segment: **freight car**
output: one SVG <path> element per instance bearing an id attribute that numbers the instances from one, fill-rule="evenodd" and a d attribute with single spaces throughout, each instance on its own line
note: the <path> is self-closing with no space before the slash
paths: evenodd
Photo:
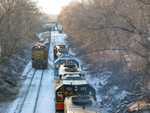
<path id="1" fill-rule="evenodd" d="M 42 43 L 36 43 L 32 48 L 32 67 L 34 68 L 38 68 L 36 69 L 41 68 L 43 68 L 41 69 L 47 68 L 48 60 L 48 51 L 49 51 L 47 47 Z"/>

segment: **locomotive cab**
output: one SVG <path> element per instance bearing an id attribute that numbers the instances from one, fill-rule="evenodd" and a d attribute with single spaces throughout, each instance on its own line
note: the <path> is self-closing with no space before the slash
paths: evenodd
<path id="1" fill-rule="evenodd" d="M 61 54 L 68 54 L 69 49 L 67 45 L 63 44 L 58 44 L 54 46 L 54 51 L 53 49 L 54 53 L 54 57 L 55 61 Z"/>
<path id="2" fill-rule="evenodd" d="M 35 68 L 46 68 L 48 63 L 48 48 L 44 45 L 40 43 L 37 43 L 32 49 L 32 67 Z"/>
<path id="3" fill-rule="evenodd" d="M 71 79 L 67 80 L 68 79 L 61 81 L 56 87 L 55 94 L 56 92 L 55 96 L 56 94 L 56 112 L 63 112 L 64 110 L 64 102 L 65 98 L 73 95 L 89 95 L 93 97 L 95 100 L 96 98 L 96 93 L 94 88 L 90 85 L 89 84 L 85 79 L 80 79 L 74 80 L 76 79 L 72 80 L 74 79 L 69 80 Z"/>

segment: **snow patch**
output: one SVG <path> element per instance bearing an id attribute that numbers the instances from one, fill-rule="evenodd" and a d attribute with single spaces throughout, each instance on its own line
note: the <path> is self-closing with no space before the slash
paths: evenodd
<path id="1" fill-rule="evenodd" d="M 123 91 L 119 93 L 114 97 L 118 100 L 121 100 L 125 98 L 127 96 L 128 92 L 124 90 Z"/>
<path id="2" fill-rule="evenodd" d="M 109 94 L 113 94 L 116 93 L 116 92 L 119 88 L 116 86 L 112 86 L 112 87 L 108 92 Z"/>
<path id="3" fill-rule="evenodd" d="M 27 76 L 28 73 L 32 67 L 32 65 L 31 61 L 30 61 L 25 68 L 22 74 L 23 77 Z"/>
<path id="4" fill-rule="evenodd" d="M 112 72 L 109 72 L 105 73 L 101 73 L 101 77 L 100 75 L 99 81 L 100 81 L 102 85 L 106 85 L 108 82 L 109 77 L 112 75 Z M 103 75 L 103 76 L 102 77 L 102 75 Z"/>

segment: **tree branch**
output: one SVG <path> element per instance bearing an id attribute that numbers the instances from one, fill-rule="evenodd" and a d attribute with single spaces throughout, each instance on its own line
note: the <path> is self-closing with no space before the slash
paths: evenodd
<path id="1" fill-rule="evenodd" d="M 90 30 L 94 30 L 107 29 L 118 29 L 132 33 L 134 33 L 134 31 L 133 30 L 129 30 L 129 29 L 117 26 L 100 26 L 102 27 L 94 28 L 87 28 Z"/>
<path id="2" fill-rule="evenodd" d="M 141 0 L 137 0 L 140 2 L 146 5 L 150 5 L 150 1 L 148 0 L 147 1 Z M 148 3 L 148 1 L 149 1 L 149 2 Z"/>
<path id="3" fill-rule="evenodd" d="M 101 52 L 110 50 L 111 51 L 115 51 L 119 50 L 117 51 L 122 50 L 126 50 L 128 49 L 124 49 L 112 48 L 103 48 L 105 49 L 101 49 L 90 51 L 87 53 L 84 54 L 86 55 L 97 52 Z"/>
<path id="4" fill-rule="evenodd" d="M 95 30 L 108 29 L 119 29 L 123 31 L 125 31 L 131 33 L 137 33 L 133 30 L 131 30 L 127 28 L 116 26 L 100 26 L 102 27 L 94 28 L 87 28 L 90 30 Z M 143 33 L 140 31 L 136 32 L 140 35 L 143 34 L 144 35 L 148 35 L 148 33 Z"/>

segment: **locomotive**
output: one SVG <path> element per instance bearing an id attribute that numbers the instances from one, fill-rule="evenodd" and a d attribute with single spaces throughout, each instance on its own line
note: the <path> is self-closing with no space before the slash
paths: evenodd
<path id="1" fill-rule="evenodd" d="M 63 112 L 64 110 L 64 102 L 65 98 L 73 95 L 91 95 L 95 100 L 96 98 L 96 93 L 94 88 L 90 85 L 89 84 L 86 80 L 78 77 L 72 77 L 72 79 L 69 79 L 67 78 L 63 80 L 57 85 L 55 90 L 56 100 L 56 112 Z"/>
<path id="2" fill-rule="evenodd" d="M 56 45 L 55 47 L 54 45 L 54 56 L 56 55 L 57 59 L 56 57 L 54 64 L 55 84 L 55 91 L 56 103 L 55 108 L 56 106 L 56 112 L 58 113 L 62 112 L 67 113 L 100 113 L 100 112 L 96 104 L 96 92 L 94 88 L 87 82 L 81 68 L 80 67 L 79 62 L 76 60 L 77 59 L 70 54 L 67 48 L 67 52 L 61 53 L 59 56 L 58 54 L 60 50 L 57 49 L 61 49 Z"/>
<path id="3" fill-rule="evenodd" d="M 82 74 L 82 70 L 79 68 L 78 67 L 75 63 L 65 63 L 61 65 L 58 71 L 60 77 L 61 76 L 65 76 L 67 74 Z"/>
<path id="4" fill-rule="evenodd" d="M 54 53 L 54 60 L 56 60 L 60 55 L 64 54 L 68 54 L 68 50 L 69 50 L 68 46 L 67 46 L 64 44 L 58 44 L 54 46 L 54 51 L 53 49 Z"/>
<path id="5" fill-rule="evenodd" d="M 57 76 L 59 76 L 59 72 L 58 72 L 61 65 L 66 64 L 70 64 L 74 63 L 77 67 L 78 68 L 79 68 L 79 64 L 77 60 L 72 56 L 68 55 L 63 55 L 61 56 L 54 62 L 55 70 L 54 69 L 55 76 L 59 77 Z"/>
<path id="6" fill-rule="evenodd" d="M 39 69 L 42 68 L 42 69 L 47 68 L 48 60 L 48 51 L 49 51 L 47 47 L 48 46 L 46 46 L 42 43 L 36 43 L 32 48 L 32 67 L 35 68 Z"/>

